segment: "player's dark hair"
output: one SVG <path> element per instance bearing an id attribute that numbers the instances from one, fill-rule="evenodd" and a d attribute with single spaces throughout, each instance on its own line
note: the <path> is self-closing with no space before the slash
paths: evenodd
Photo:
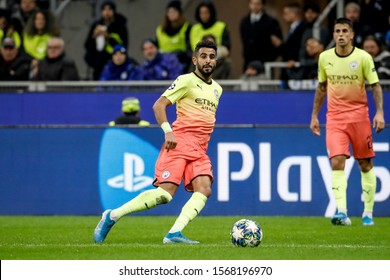
<path id="1" fill-rule="evenodd" d="M 353 31 L 353 24 L 351 20 L 347 18 L 343 17 L 339 18 L 337 18 L 334 23 L 334 25 L 339 24 L 345 24 L 349 26 L 352 31 Z"/>
<path id="2" fill-rule="evenodd" d="M 198 42 L 195 48 L 194 55 L 198 54 L 199 50 L 202 48 L 211 48 L 215 50 L 216 53 L 217 51 L 217 47 L 216 43 L 210 40 L 203 40 L 199 42 Z"/>

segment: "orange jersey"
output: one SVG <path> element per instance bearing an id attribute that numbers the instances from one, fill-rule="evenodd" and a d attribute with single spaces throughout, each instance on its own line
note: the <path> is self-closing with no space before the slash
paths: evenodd
<path id="1" fill-rule="evenodd" d="M 193 72 L 188 74 L 180 75 L 162 95 L 166 97 L 172 104 L 176 103 L 176 108 L 177 118 L 172 125 L 173 131 L 176 136 L 176 132 L 181 133 L 181 132 L 193 134 L 197 136 L 203 136 L 205 141 L 208 141 L 215 125 L 216 113 L 222 92 L 222 88 L 218 83 L 213 80 L 208 84 Z"/>
<path id="2" fill-rule="evenodd" d="M 327 123 L 348 123 L 364 121 L 368 119 L 368 109 L 367 96 L 365 86 L 365 80 L 371 85 L 379 82 L 378 76 L 376 72 L 373 60 L 370 54 L 358 48 L 354 47 L 353 51 L 347 56 L 340 56 L 336 54 L 335 48 L 330 49 L 325 51 L 320 55 L 318 64 L 319 68 L 318 79 L 319 83 L 327 82 Z"/>

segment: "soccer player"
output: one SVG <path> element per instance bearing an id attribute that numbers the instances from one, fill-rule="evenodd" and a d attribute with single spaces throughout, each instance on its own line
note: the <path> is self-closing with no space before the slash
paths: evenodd
<path id="1" fill-rule="evenodd" d="M 192 73 L 180 75 L 153 105 L 155 116 L 165 135 L 165 140 L 156 163 L 154 185 L 156 189 L 145 191 L 117 209 L 104 211 L 101 219 L 94 232 L 94 241 L 98 243 L 103 242 L 113 225 L 122 217 L 131 213 L 150 209 L 158 205 L 170 202 L 183 178 L 186 191 L 194 192 L 182 209 L 180 214 L 171 229 L 163 239 L 163 243 L 186 243 L 195 244 L 200 242 L 186 238 L 181 231 L 200 213 L 211 193 L 211 186 L 213 178 L 211 161 L 206 153 L 211 134 L 214 128 L 216 112 L 222 92 L 221 86 L 213 80 L 211 76 L 216 66 L 217 47 L 213 41 L 201 41 L 196 46 L 192 59 L 195 69 Z M 166 111 L 167 107 L 176 103 L 177 118 L 171 127 L 168 121 Z"/>
<path id="2" fill-rule="evenodd" d="M 374 172 L 372 159 L 375 155 L 373 149 L 372 134 L 368 111 L 367 96 L 365 86 L 365 79 L 371 87 L 373 94 L 376 110 L 372 125 L 377 133 L 383 130 L 385 126 L 383 107 L 383 92 L 371 56 L 365 51 L 353 46 L 354 35 L 352 22 L 345 18 L 337 18 L 334 25 L 333 36 L 336 46 L 321 53 L 318 64 L 318 84 L 315 94 L 310 127 L 313 133 L 319 136 L 320 132 L 318 114 L 327 93 L 327 104 L 326 145 L 332 168 L 332 188 L 336 201 L 338 212 L 330 219 L 333 225 L 352 225 L 347 213 L 347 181 L 344 171 L 346 159 L 350 157 L 349 147 L 352 143 L 353 154 L 358 163 L 361 174 L 361 181 L 364 200 L 364 211 L 362 215 L 362 223 L 367 226 L 374 225 L 373 217 L 374 197 L 376 190 L 376 177 Z"/>

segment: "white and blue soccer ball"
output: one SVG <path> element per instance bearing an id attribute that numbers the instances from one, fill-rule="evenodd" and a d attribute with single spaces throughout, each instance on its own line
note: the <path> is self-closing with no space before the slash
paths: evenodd
<path id="1" fill-rule="evenodd" d="M 237 247 L 257 247 L 261 243 L 263 236 L 262 228 L 260 227 L 258 223 L 252 220 L 248 219 L 242 219 L 233 224 L 230 234 L 231 238 L 231 242 Z"/>

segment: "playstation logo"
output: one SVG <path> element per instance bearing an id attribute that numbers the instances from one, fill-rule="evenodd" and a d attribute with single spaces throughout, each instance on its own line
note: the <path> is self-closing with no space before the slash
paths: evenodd
<path id="1" fill-rule="evenodd" d="M 154 179 L 154 168 L 159 152 L 157 148 L 131 130 L 119 128 L 109 128 L 105 130 L 100 143 L 99 162 L 99 190 L 101 203 L 104 210 L 116 208 L 135 197 L 143 191 L 155 188 L 152 184 Z"/>
<path id="2" fill-rule="evenodd" d="M 139 156 L 135 154 L 129 153 L 125 153 L 123 161 L 124 161 L 124 165 L 123 174 L 118 175 L 107 180 L 107 185 L 114 188 L 122 188 L 129 192 L 136 192 L 148 187 L 152 184 L 153 178 L 148 176 L 144 176 L 145 169 L 145 165 L 143 159 Z"/>

